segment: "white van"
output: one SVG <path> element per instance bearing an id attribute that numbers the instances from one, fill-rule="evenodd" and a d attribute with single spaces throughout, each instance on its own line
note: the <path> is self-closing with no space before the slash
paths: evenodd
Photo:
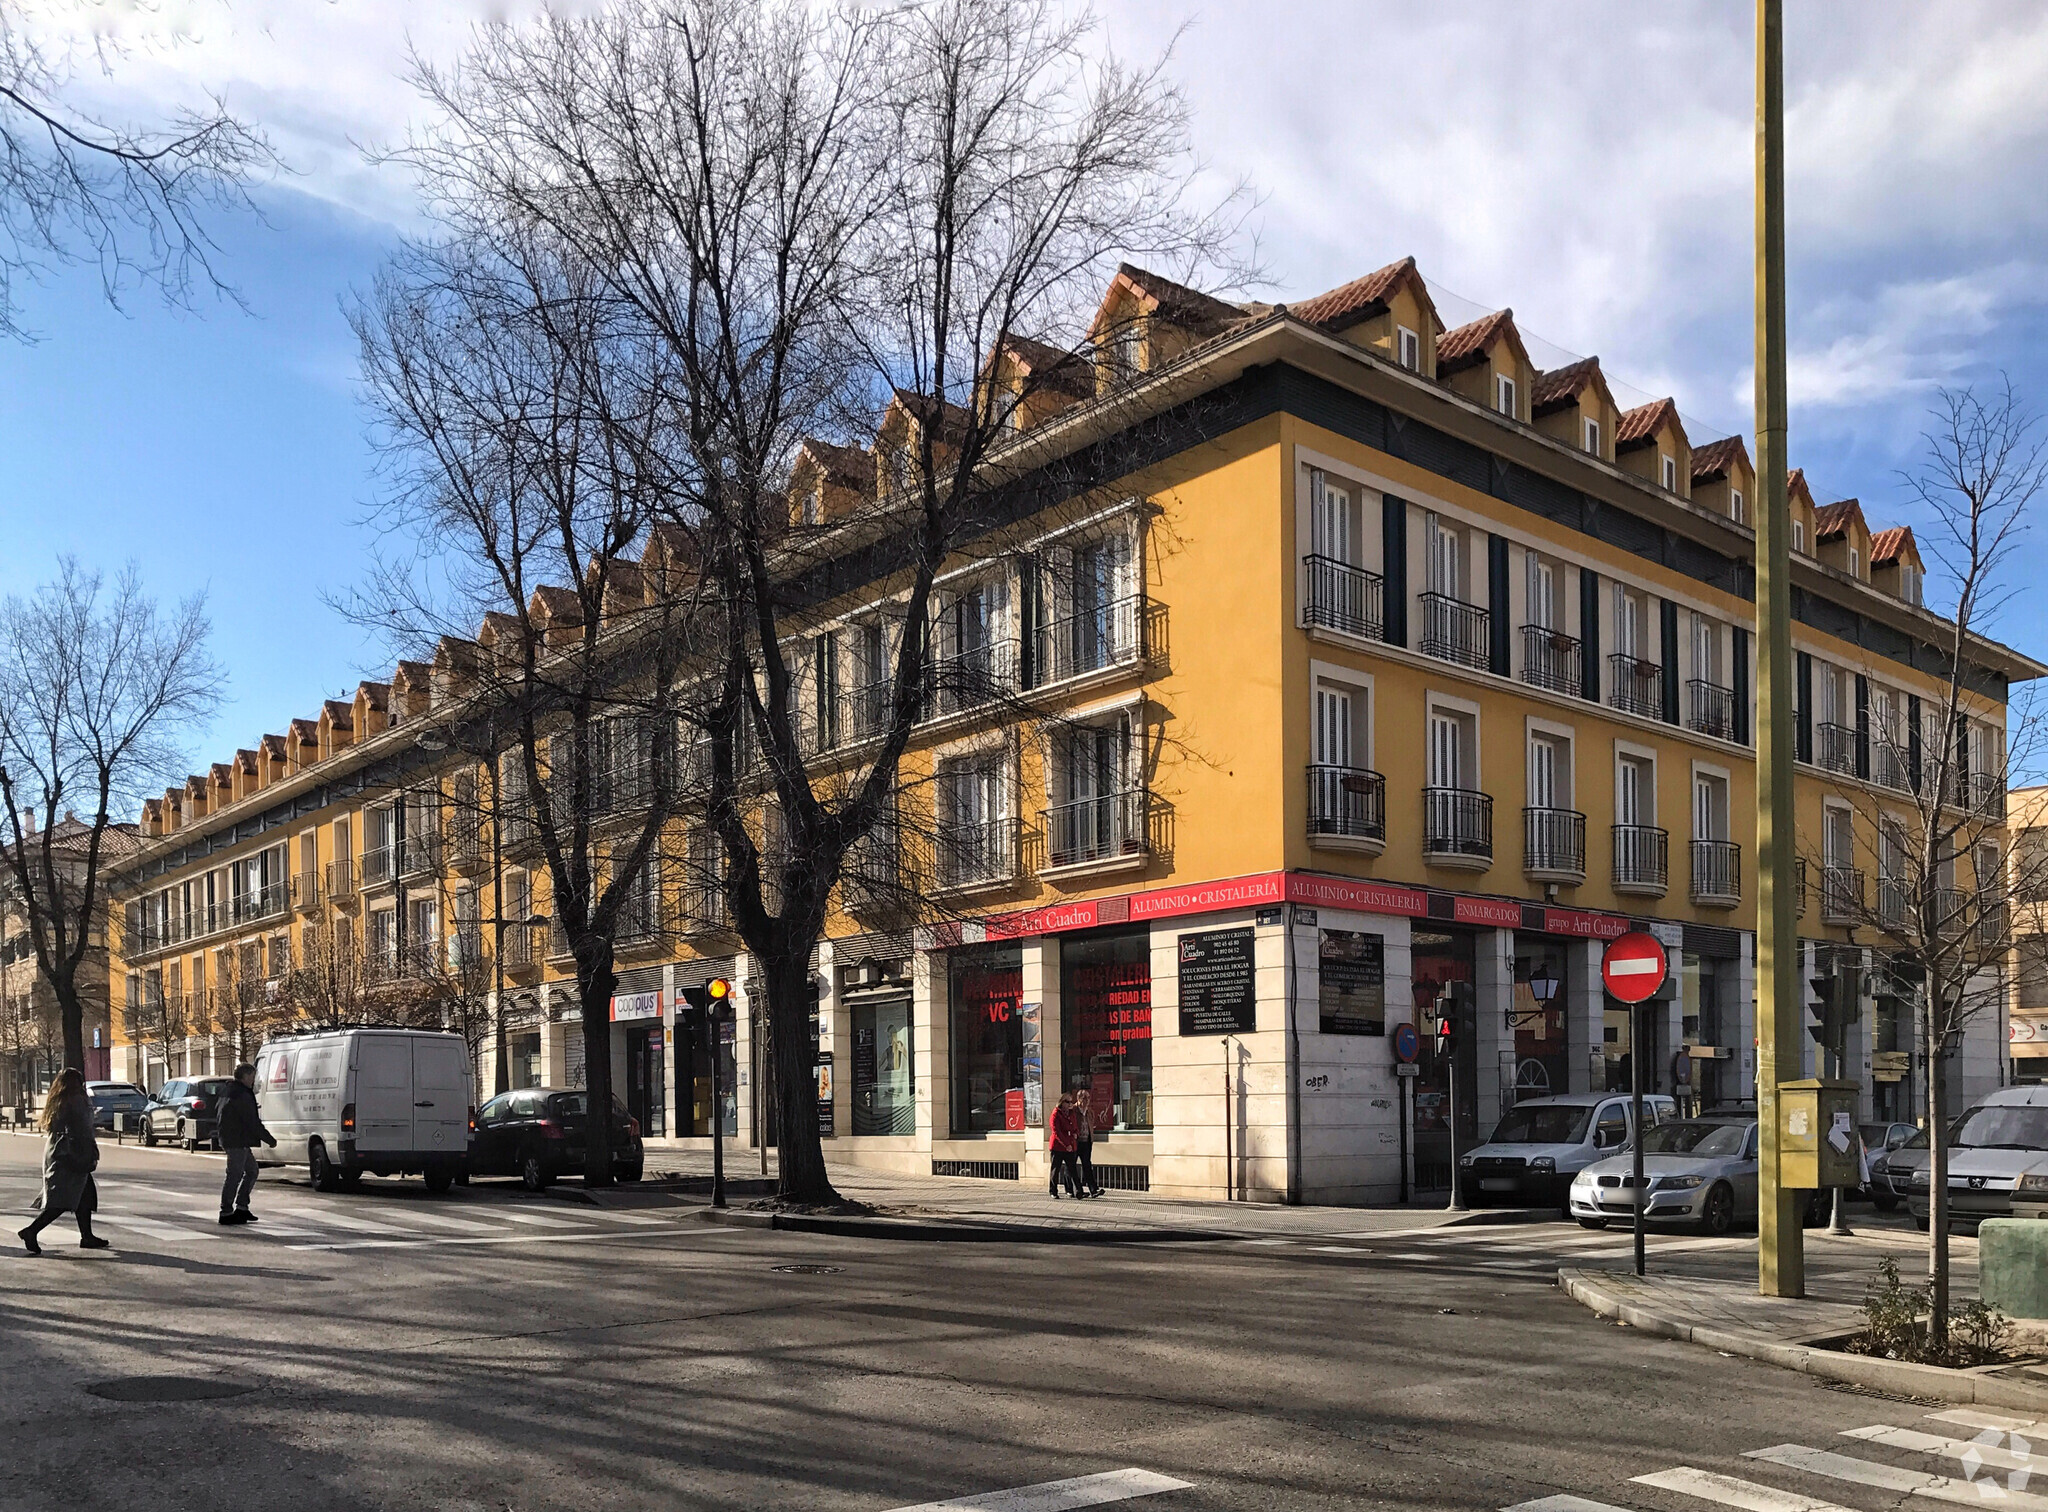
<path id="1" fill-rule="evenodd" d="M 445 1191 L 466 1167 L 474 1113 L 468 1052 L 459 1034 L 395 1029 L 353 1028 L 291 1036 L 265 1043 L 256 1060 L 256 1090 L 261 1116 L 278 1147 L 256 1151 L 263 1165 L 307 1166 L 314 1186 L 323 1192 L 358 1181 L 366 1171 L 380 1176 L 422 1173 L 430 1191 Z"/>

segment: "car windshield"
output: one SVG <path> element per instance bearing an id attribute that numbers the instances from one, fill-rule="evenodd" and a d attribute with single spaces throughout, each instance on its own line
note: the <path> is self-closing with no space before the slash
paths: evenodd
<path id="1" fill-rule="evenodd" d="M 1701 1157 L 1733 1157 L 1742 1154 L 1750 1126 L 1692 1121 L 1664 1123 L 1647 1131 L 1644 1140 L 1645 1154 L 1688 1154 Z"/>
<path id="2" fill-rule="evenodd" d="M 1498 1144 L 1576 1144 L 1582 1141 L 1593 1110 L 1589 1107 L 1552 1105 L 1544 1106 L 1525 1105 L 1517 1108 L 1502 1118 L 1492 1135 L 1491 1142 Z"/>
<path id="3" fill-rule="evenodd" d="M 2048 1107 L 1993 1105 L 1971 1110 L 1960 1122 L 1952 1142 L 1959 1148 L 2048 1150 Z"/>

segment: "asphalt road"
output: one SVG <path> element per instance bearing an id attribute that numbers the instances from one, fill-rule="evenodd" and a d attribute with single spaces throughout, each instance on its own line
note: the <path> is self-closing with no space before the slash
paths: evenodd
<path id="1" fill-rule="evenodd" d="M 968 1245 L 841 1240 L 709 1226 L 685 1206 L 607 1210 L 485 1182 L 433 1199 L 415 1182 L 365 1182 L 361 1193 L 328 1197 L 266 1175 L 253 1230 L 214 1226 L 219 1157 L 107 1147 L 100 1174 L 111 1253 L 80 1254 L 67 1219 L 46 1232 L 46 1258 L 0 1258 L 0 1509 L 477 1509 L 806 1508 L 885 1512 L 943 1501 L 1007 1512 L 1120 1503 L 1166 1512 L 1256 1508 L 1607 1509 L 1894 1507 L 1908 1498 L 1899 1477 L 1964 1476 L 1954 1447 L 1981 1426 L 1596 1321 L 1551 1284 L 1558 1263 L 1616 1263 L 1628 1240 L 1562 1224 L 1387 1234 L 1325 1244 Z M 1652 1264 L 1743 1272 L 1753 1241 L 1656 1238 Z M 35 1140 L 0 1135 L 0 1209 L 24 1215 L 40 1152 Z M 95 1393 L 153 1376 L 248 1391 L 196 1403 L 109 1400 Z M 1783 1498 L 1775 1502 L 1683 1474 L 1735 1477 Z M 1093 1476 L 1061 1492 L 1001 1493 Z"/>

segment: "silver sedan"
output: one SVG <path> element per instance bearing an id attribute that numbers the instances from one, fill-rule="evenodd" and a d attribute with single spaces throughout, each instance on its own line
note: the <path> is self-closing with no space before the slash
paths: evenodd
<path id="1" fill-rule="evenodd" d="M 1701 1119 L 1665 1123 L 1648 1130 L 1643 1149 L 1646 1223 L 1694 1225 L 1707 1234 L 1724 1234 L 1740 1223 L 1754 1221 L 1757 1209 L 1758 1161 L 1758 1126 L 1754 1119 Z M 1591 1164 L 1572 1181 L 1569 1209 L 1584 1227 L 1601 1228 L 1611 1221 L 1633 1222 L 1633 1154 L 1626 1153 Z"/>

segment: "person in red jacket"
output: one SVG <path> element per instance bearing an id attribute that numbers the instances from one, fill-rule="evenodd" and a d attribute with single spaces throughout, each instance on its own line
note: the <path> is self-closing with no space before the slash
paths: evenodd
<path id="1" fill-rule="evenodd" d="M 1052 1162 L 1049 1192 L 1056 1200 L 1059 1195 L 1059 1184 L 1064 1174 L 1071 1195 L 1078 1199 L 1082 1194 L 1077 1166 L 1077 1153 L 1081 1115 L 1074 1105 L 1074 1093 L 1064 1093 L 1051 1118 L 1051 1152 Z"/>

